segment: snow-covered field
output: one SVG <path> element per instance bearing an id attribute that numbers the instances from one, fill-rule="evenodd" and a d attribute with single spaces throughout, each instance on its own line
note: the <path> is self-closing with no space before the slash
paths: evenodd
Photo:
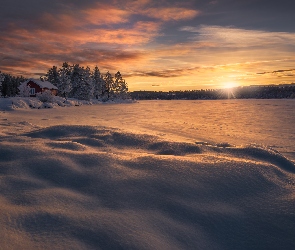
<path id="1" fill-rule="evenodd" d="M 28 105 L 8 107 L 11 103 L 2 97 L 0 106 L 0 249 L 295 249 L 295 129 L 295 100 L 236 100 L 204 101 L 141 101 L 136 103 L 83 105 L 73 107 L 69 104 L 64 107 L 56 106 L 50 109 L 30 109 Z"/>

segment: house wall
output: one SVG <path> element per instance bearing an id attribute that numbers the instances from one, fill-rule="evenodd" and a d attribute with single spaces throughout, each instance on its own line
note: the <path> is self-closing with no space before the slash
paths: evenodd
<path id="1" fill-rule="evenodd" d="M 33 96 L 31 93 L 30 97 L 36 97 L 36 93 L 38 93 L 42 92 L 42 90 L 39 85 L 38 85 L 32 81 L 29 81 L 27 84 L 27 86 L 30 86 L 30 88 L 35 88 L 35 93 Z"/>
<path id="2" fill-rule="evenodd" d="M 58 92 L 58 90 L 54 89 L 50 89 L 51 93 L 56 96 Z M 49 90 L 48 88 L 44 88 L 43 87 L 42 92 L 46 92 L 44 91 Z"/>

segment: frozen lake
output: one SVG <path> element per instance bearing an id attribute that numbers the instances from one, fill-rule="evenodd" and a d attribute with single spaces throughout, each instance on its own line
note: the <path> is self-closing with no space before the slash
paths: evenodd
<path id="1" fill-rule="evenodd" d="M 131 104 L 106 104 L 48 109 L 23 109 L 0 112 L 0 249 L 175 249 L 230 250 L 275 249 L 294 250 L 295 246 L 294 236 L 295 228 L 295 177 L 294 116 L 295 100 L 244 100 L 184 101 L 142 101 Z"/>
<path id="2" fill-rule="evenodd" d="M 133 110 L 126 109 L 127 114 L 131 113 L 136 119 L 127 125 L 129 126 L 135 123 L 140 127 L 148 130 L 161 132 L 165 133 L 169 132 L 174 135 L 184 136 L 188 139 L 206 141 L 210 143 L 221 143 L 226 142 L 237 145 L 255 143 L 271 147 L 281 152 L 294 160 L 295 160 L 295 100 L 217 100 L 215 101 L 147 101 L 138 103 Z"/>
<path id="3" fill-rule="evenodd" d="M 119 105 L 115 104 L 99 105 L 64 108 L 52 110 L 30 110 L 9 112 L 1 115 L 4 119 L 9 118 L 8 120 L 15 123 L 27 121 L 35 126 L 45 127 L 50 125 L 67 124 L 104 126 L 118 128 L 132 132 L 146 133 L 178 140 L 185 140 L 192 142 L 225 143 L 236 145 L 242 145 L 255 143 L 261 145 L 268 146 L 280 152 L 289 158 L 295 161 L 295 100 L 285 100 L 242 100 L 188 101 L 184 100 L 176 101 L 140 101 L 137 103 Z M 22 126 L 20 131 L 31 128 Z M 12 130 L 5 127 L 1 130 Z M 17 131 L 9 131 L 13 133 L 17 133 Z"/>

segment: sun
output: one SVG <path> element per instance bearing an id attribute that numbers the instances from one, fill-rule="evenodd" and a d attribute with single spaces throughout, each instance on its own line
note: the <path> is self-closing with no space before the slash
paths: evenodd
<path id="1" fill-rule="evenodd" d="M 238 87 L 238 84 L 234 82 L 224 82 L 223 85 L 223 93 L 228 96 L 226 97 L 229 99 L 234 99 L 236 98 L 235 91 L 236 93 L 236 89 L 234 88 Z"/>
<path id="2" fill-rule="evenodd" d="M 229 89 L 234 88 L 238 86 L 237 83 L 233 82 L 227 82 L 223 84 L 223 86 L 225 89 Z"/>

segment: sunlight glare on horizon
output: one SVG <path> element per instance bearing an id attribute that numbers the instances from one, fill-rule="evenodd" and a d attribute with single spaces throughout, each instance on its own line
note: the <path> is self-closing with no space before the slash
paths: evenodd
<path id="1" fill-rule="evenodd" d="M 225 89 L 229 89 L 233 88 L 238 87 L 238 84 L 235 82 L 227 82 L 223 84 L 223 86 Z"/>

